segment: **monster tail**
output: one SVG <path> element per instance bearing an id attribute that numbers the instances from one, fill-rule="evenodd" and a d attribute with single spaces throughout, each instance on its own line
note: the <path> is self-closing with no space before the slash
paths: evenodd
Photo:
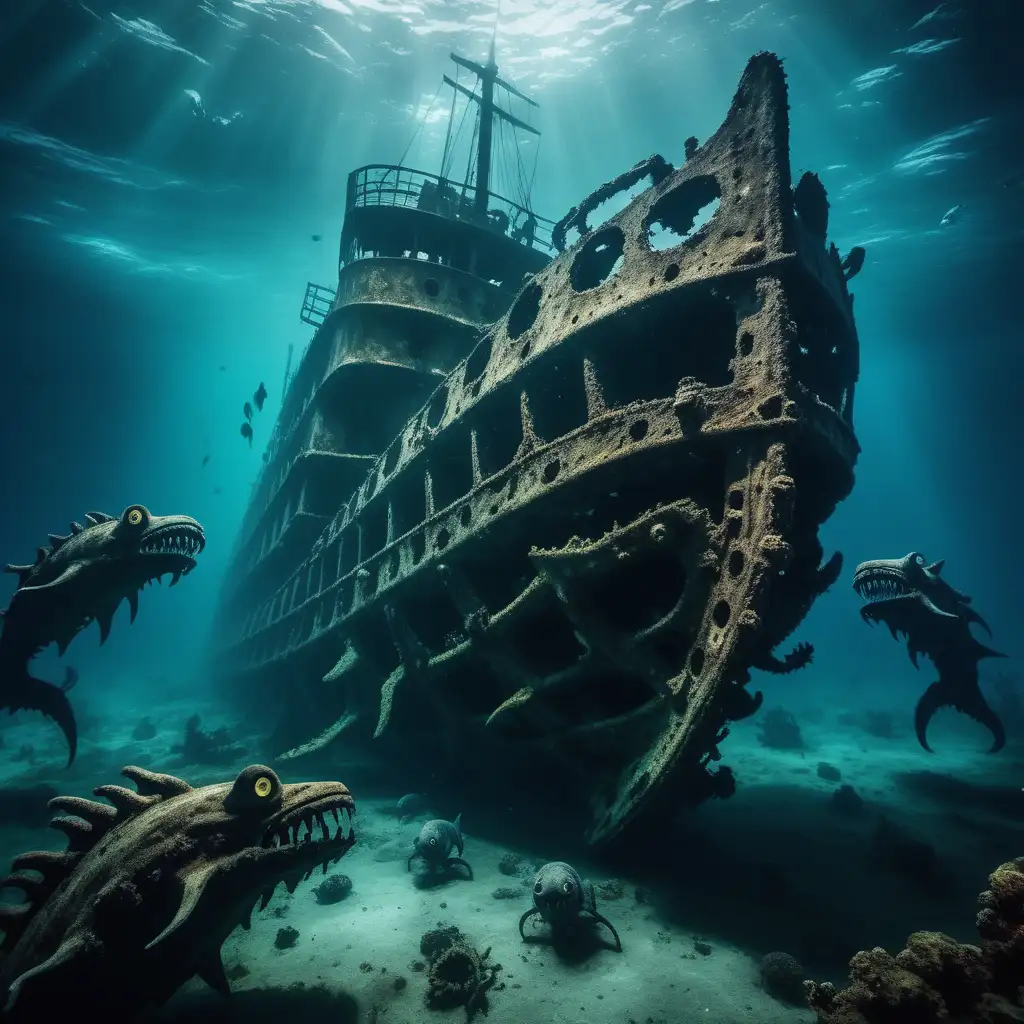
<path id="1" fill-rule="evenodd" d="M 75 717 L 67 694 L 79 678 L 75 669 L 67 667 L 63 684 L 58 686 L 33 677 L 25 670 L 12 677 L 5 677 L 0 692 L 0 710 L 7 709 L 9 713 L 21 710 L 37 711 L 54 720 L 63 732 L 69 747 L 68 767 L 74 761 L 77 749 L 77 727 Z"/>
<path id="2" fill-rule="evenodd" d="M 943 707 L 952 706 L 958 711 L 968 715 L 990 730 L 994 741 L 988 753 L 996 753 L 1004 747 L 1006 740 L 1005 729 L 999 717 L 986 701 L 976 679 L 970 680 L 959 679 L 955 682 L 939 680 L 928 687 L 920 699 L 915 710 L 915 731 L 920 744 L 925 750 L 932 752 L 927 742 L 927 728 L 935 712 Z"/>

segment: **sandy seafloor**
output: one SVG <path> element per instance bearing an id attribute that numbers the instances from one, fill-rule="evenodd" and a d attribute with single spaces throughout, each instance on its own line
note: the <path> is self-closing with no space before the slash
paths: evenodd
<path id="1" fill-rule="evenodd" d="M 928 927 L 970 941 L 976 895 L 996 864 L 1024 852 L 1024 806 L 1013 778 L 1024 780 L 1024 749 L 1011 747 L 991 758 L 982 731 L 940 715 L 930 733 L 937 755 L 921 752 L 911 732 L 908 719 L 889 740 L 835 722 L 842 708 L 801 724 L 808 750 L 777 752 L 757 743 L 758 718 L 739 724 L 722 752 L 739 777 L 739 791 L 731 800 L 705 804 L 678 829 L 665 828 L 671 864 L 678 850 L 678 877 L 644 878 L 641 871 L 620 874 L 584 849 L 552 848 L 527 808 L 507 808 L 522 819 L 522 843 L 501 845 L 476 831 L 470 809 L 442 806 L 404 822 L 396 815 L 394 796 L 360 797 L 360 765 L 340 765 L 336 774 L 357 796 L 356 847 L 328 872 L 348 874 L 354 889 L 339 903 L 321 906 L 313 896 L 321 870 L 289 896 L 280 885 L 266 911 L 253 914 L 251 931 L 236 930 L 224 945 L 223 958 L 237 996 L 233 1012 L 195 979 L 171 1002 L 167 1019 L 255 1021 L 272 1002 L 266 989 L 324 986 L 340 998 L 315 1012 L 324 1021 L 391 1024 L 466 1019 L 464 1010 L 432 1011 L 423 1006 L 426 981 L 419 944 L 424 931 L 452 924 L 502 968 L 489 1000 L 488 1021 L 613 1024 L 739 1024 L 813 1021 L 810 1011 L 778 1002 L 761 988 L 758 966 L 762 954 L 780 948 L 809 964 L 831 962 L 834 969 L 808 967 L 808 976 L 841 980 L 843 960 L 865 944 L 898 949 L 908 932 Z M 195 785 L 230 779 L 257 754 L 223 767 L 179 765 L 168 753 L 195 705 L 175 704 L 158 710 L 145 708 L 160 730 L 149 742 L 132 741 L 131 732 L 143 711 L 87 729 L 74 767 L 64 770 L 65 751 L 55 728 L 18 715 L 4 728 L 0 762 L 4 786 L 53 785 L 62 792 L 86 796 L 95 785 L 119 781 L 120 765 L 135 764 L 180 775 Z M 599 885 L 599 910 L 616 926 L 623 943 L 621 954 L 603 945 L 601 928 L 589 955 L 566 961 L 547 944 L 521 942 L 517 919 L 531 904 L 532 871 L 544 861 L 566 859 Z M 463 809 L 465 856 L 475 870 L 472 882 L 459 873 L 437 882 L 405 867 L 414 836 L 427 816 L 452 817 Z M 879 858 L 871 837 L 882 815 L 933 846 L 944 882 L 924 886 Z M 34 848 L 60 848 L 61 836 L 39 823 L 35 828 L 6 825 L 0 831 L 0 859 Z M 838 785 L 817 776 L 819 761 L 835 765 L 866 802 L 864 812 L 851 818 L 832 811 L 829 802 Z M 278 766 L 284 782 L 324 776 L 293 762 Z M 282 926 L 299 931 L 293 948 L 275 949 L 275 937 Z M 269 1015 L 307 1012 L 294 992 Z M 512 878 L 498 869 L 506 852 L 521 857 L 521 870 Z M 233 723 L 210 709 L 203 728 Z M 516 898 L 495 899 L 494 890 L 512 885 Z M 22 744 L 34 746 L 34 758 L 19 760 Z M 257 737 L 237 736 L 257 749 Z"/>

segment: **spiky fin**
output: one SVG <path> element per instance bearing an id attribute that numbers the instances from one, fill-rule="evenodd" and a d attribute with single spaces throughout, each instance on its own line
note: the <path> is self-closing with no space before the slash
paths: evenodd
<path id="1" fill-rule="evenodd" d="M 113 521 L 115 517 L 106 514 L 101 512 L 92 511 L 84 514 L 89 526 L 94 526 L 103 523 Z"/>
<path id="2" fill-rule="evenodd" d="M 33 917 L 49 896 L 73 871 L 83 856 L 111 829 L 162 800 L 192 791 L 188 783 L 173 776 L 154 773 L 135 766 L 126 766 L 121 773 L 136 782 L 138 792 L 112 785 L 96 787 L 94 794 L 110 800 L 109 804 L 73 796 L 57 796 L 47 803 L 51 810 L 62 812 L 51 820 L 50 825 L 67 836 L 68 844 L 65 851 L 31 851 L 17 856 L 12 863 L 12 872 L 1 884 L 22 888 L 27 900 L 21 904 L 0 904 L 0 929 L 5 934 L 0 946 L 0 952 L 9 952 L 16 944 Z"/>

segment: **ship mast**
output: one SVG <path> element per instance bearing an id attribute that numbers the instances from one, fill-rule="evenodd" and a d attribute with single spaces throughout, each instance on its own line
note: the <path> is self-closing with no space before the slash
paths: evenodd
<path id="1" fill-rule="evenodd" d="M 481 88 L 479 95 L 445 75 L 443 82 L 479 105 L 479 125 L 477 155 L 477 169 L 475 187 L 475 210 L 482 215 L 486 215 L 488 199 L 491 164 L 493 129 L 493 118 L 497 116 L 514 127 L 539 136 L 539 130 L 500 108 L 494 101 L 495 86 L 499 86 L 534 107 L 539 106 L 536 102 L 499 77 L 495 54 L 495 39 L 492 35 L 488 61 L 486 65 L 468 59 L 454 53 L 450 54 L 451 60 L 456 64 L 476 74 L 480 80 Z"/>

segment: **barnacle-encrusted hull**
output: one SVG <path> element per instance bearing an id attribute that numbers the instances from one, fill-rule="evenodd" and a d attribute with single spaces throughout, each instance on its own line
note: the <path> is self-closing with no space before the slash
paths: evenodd
<path id="1" fill-rule="evenodd" d="M 677 171 L 656 157 L 623 176 L 624 185 L 649 172 L 655 183 L 612 219 L 588 231 L 585 205 L 573 216 L 581 239 L 526 283 L 511 307 L 411 418 L 276 597 L 218 661 L 224 673 L 283 672 L 286 666 L 336 664 L 310 692 L 328 708 L 344 695 L 341 717 L 295 755 L 321 747 L 344 729 L 401 729 L 402 700 L 437 707 L 448 730 L 480 731 L 570 755 L 588 783 L 594 811 L 591 841 L 609 840 L 659 793 L 675 800 L 728 794 L 732 776 L 707 771 L 730 720 L 752 713 L 759 701 L 744 690 L 752 666 L 785 672 L 810 660 L 805 649 L 780 662 L 772 654 L 840 570 L 838 557 L 822 568 L 818 528 L 851 488 L 858 447 L 851 424 L 859 348 L 848 293 L 835 246 L 826 248 L 827 201 L 814 176 L 794 194 L 790 188 L 786 83 L 779 59 L 762 53 L 750 61 L 724 126 Z M 710 221 L 667 249 L 653 246 L 659 227 L 687 234 L 699 209 L 715 198 L 721 203 Z"/>

